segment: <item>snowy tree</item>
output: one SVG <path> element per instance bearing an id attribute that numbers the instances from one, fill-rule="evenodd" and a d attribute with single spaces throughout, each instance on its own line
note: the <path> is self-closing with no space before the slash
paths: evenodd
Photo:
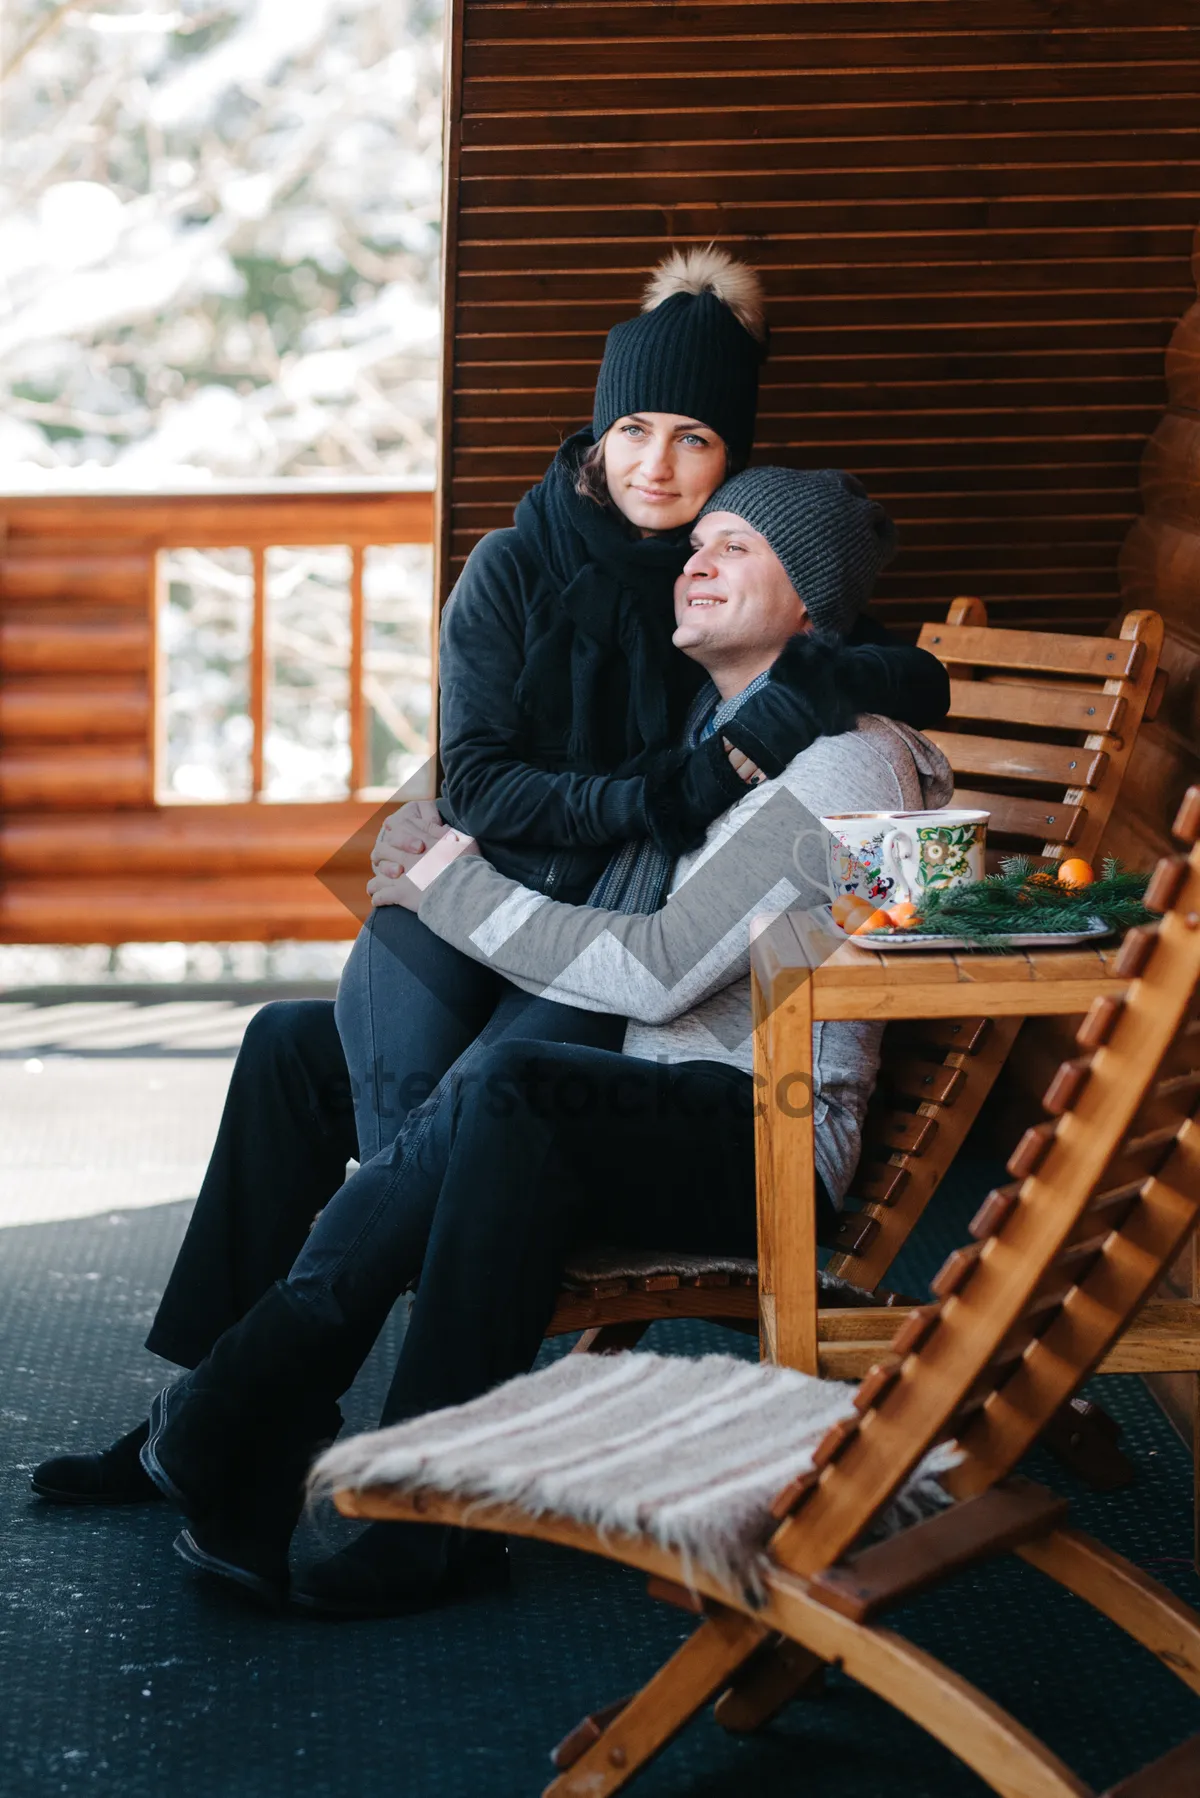
<path id="1" fill-rule="evenodd" d="M 335 475 L 430 479 L 433 470 L 440 217 L 440 8 L 438 0 L 56 0 L 10 0 L 3 14 L 3 158 L 0 173 L 0 481 L 9 486 L 94 477 L 110 482 Z"/>

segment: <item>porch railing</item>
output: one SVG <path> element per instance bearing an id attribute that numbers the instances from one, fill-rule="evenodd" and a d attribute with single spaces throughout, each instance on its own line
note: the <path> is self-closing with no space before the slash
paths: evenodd
<path id="1" fill-rule="evenodd" d="M 371 817 L 383 794 L 371 790 L 368 747 L 370 654 L 364 577 L 370 555 L 384 546 L 432 543 L 433 497 L 429 490 L 310 485 L 147 495 L 100 493 L 0 498 L 0 940 L 11 942 L 116 942 L 134 940 L 259 940 L 345 937 L 356 929 L 355 917 L 316 876 L 317 869 Z M 167 659 L 160 636 L 167 558 L 186 551 L 241 551 L 247 559 L 249 614 L 244 671 L 248 775 L 236 801 L 196 803 L 170 792 L 166 739 Z M 272 556 L 306 546 L 341 547 L 348 574 L 347 642 L 338 649 L 348 708 L 339 797 L 272 803 L 267 765 L 270 638 L 267 601 Z M 420 747 L 421 726 L 409 726 L 407 748 Z M 432 592 L 427 646 L 432 680 Z"/>

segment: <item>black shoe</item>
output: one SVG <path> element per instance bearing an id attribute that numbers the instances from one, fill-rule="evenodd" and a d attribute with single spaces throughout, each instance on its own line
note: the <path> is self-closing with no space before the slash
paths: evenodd
<path id="1" fill-rule="evenodd" d="M 260 1543 L 235 1531 L 228 1531 L 212 1519 L 199 1523 L 191 1523 L 174 1541 L 175 1552 L 194 1570 L 229 1583 L 267 1609 L 278 1612 L 283 1609 L 287 1597 L 288 1575 L 286 1551 L 281 1564 L 276 1554 L 264 1554 Z"/>
<path id="2" fill-rule="evenodd" d="M 140 1464 L 139 1453 L 148 1436 L 149 1424 L 144 1422 L 102 1451 L 90 1454 L 66 1455 L 46 1460 L 35 1468 L 31 1477 L 32 1490 L 48 1502 L 65 1505 L 114 1506 L 158 1501 L 161 1493 Z"/>
<path id="3" fill-rule="evenodd" d="M 311 1615 L 351 1619 L 407 1615 L 459 1598 L 508 1588 L 510 1579 L 508 1547 L 504 1537 L 443 1529 L 433 1525 L 373 1524 L 345 1550 L 309 1568 L 291 1583 L 291 1604 Z"/>
<path id="4" fill-rule="evenodd" d="M 288 1594 L 288 1555 L 291 1538 L 303 1508 L 305 1477 L 314 1458 L 338 1433 L 343 1418 L 335 1405 L 319 1417 L 315 1410 L 286 1429 L 281 1426 L 263 1434 L 255 1453 L 243 1458 L 238 1481 L 232 1484 L 217 1507 L 199 1519 L 194 1517 L 173 1544 L 176 1551 L 194 1570 L 229 1583 L 270 1610 L 282 1610 Z"/>

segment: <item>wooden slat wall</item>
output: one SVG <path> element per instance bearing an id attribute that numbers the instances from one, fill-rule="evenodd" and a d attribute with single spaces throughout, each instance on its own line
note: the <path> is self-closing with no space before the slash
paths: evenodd
<path id="1" fill-rule="evenodd" d="M 1118 608 L 1117 551 L 1137 508 L 1137 460 L 1163 409 L 1162 351 L 1192 293 L 1187 256 L 1200 205 L 1200 10 L 1184 0 L 688 0 L 453 1 L 448 64 L 447 348 L 440 590 L 444 592 L 479 534 L 505 522 L 566 431 L 585 421 L 605 328 L 634 309 L 646 269 L 670 246 L 717 241 L 759 265 L 768 291 L 774 341 L 760 410 L 759 459 L 850 466 L 891 506 L 902 528 L 903 554 L 880 585 L 880 610 L 903 628 L 943 614 L 947 599 L 965 590 L 984 596 L 994 623 L 1103 629 Z"/>

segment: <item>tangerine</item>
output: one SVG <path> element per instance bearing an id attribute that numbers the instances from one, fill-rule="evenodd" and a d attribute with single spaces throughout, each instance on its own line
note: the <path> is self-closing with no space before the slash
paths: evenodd
<path id="1" fill-rule="evenodd" d="M 1057 872 L 1057 877 L 1059 884 L 1072 887 L 1084 887 L 1091 884 L 1095 880 L 1094 870 L 1086 860 L 1077 857 L 1067 859 L 1060 863 Z"/>
<path id="2" fill-rule="evenodd" d="M 918 908 L 912 900 L 901 900 L 887 907 L 887 916 L 893 928 L 904 929 L 919 917 Z"/>
<path id="3" fill-rule="evenodd" d="M 887 911 L 876 909 L 869 909 L 865 915 L 856 921 L 852 918 L 845 927 L 851 934 L 864 934 L 878 929 L 891 927 L 891 920 Z"/>
<path id="4" fill-rule="evenodd" d="M 844 932 L 850 933 L 859 922 L 871 914 L 874 908 L 859 896 L 849 895 L 837 921 Z"/>
<path id="5" fill-rule="evenodd" d="M 847 915 L 858 908 L 862 903 L 854 894 L 843 894 L 834 899 L 831 905 L 831 914 L 833 919 L 839 926 L 843 926 Z"/>

